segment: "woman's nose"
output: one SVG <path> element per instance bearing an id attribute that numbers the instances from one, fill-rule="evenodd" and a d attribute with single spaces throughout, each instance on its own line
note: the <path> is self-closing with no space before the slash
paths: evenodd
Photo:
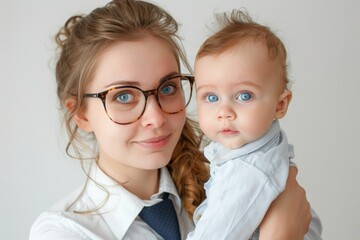
<path id="1" fill-rule="evenodd" d="M 166 114 L 162 111 L 157 101 L 156 100 L 155 96 L 148 96 L 146 107 L 143 114 L 140 119 L 141 122 L 144 127 L 150 127 L 148 126 L 154 127 L 156 128 L 161 126 L 166 122 L 167 118 Z"/>

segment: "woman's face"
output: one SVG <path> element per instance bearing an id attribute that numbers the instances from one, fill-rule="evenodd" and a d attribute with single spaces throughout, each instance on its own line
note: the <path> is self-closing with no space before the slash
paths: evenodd
<path id="1" fill-rule="evenodd" d="M 185 111 L 175 114 L 165 114 L 159 107 L 153 94 L 148 99 L 145 111 L 140 119 L 128 125 L 119 125 L 110 120 L 106 113 L 101 100 L 94 98 L 86 98 L 86 109 L 83 115 L 84 123 L 82 129 L 94 133 L 98 142 L 100 155 L 99 164 L 109 175 L 112 170 L 119 178 L 119 174 L 126 179 L 132 174 L 140 174 L 145 171 L 158 169 L 167 165 L 180 136 L 186 119 Z M 164 42 L 152 37 L 148 37 L 138 41 L 120 42 L 109 47 L 100 55 L 94 77 L 86 89 L 86 93 L 97 93 L 118 86 L 136 86 L 143 90 L 156 89 L 165 76 L 178 73 L 178 65 L 173 54 Z"/>

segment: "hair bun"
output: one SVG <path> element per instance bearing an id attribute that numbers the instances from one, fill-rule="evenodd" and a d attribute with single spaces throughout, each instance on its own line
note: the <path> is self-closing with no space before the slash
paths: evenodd
<path id="1" fill-rule="evenodd" d="M 69 18 L 64 25 L 56 35 L 55 37 L 56 43 L 57 43 L 59 47 L 63 47 L 66 43 L 67 41 L 70 37 L 73 32 L 75 25 L 83 19 L 83 16 L 79 15 L 76 15 Z"/>

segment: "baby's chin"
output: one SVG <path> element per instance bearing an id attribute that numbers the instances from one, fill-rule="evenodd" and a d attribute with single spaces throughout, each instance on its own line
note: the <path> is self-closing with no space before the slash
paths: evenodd
<path id="1" fill-rule="evenodd" d="M 240 148 L 253 141 L 257 139 L 256 138 L 252 136 L 244 135 L 243 133 L 239 132 L 235 132 L 230 134 L 226 134 L 220 133 L 222 134 L 213 135 L 213 136 L 212 140 L 219 143 L 228 149 L 235 149 Z"/>
<path id="2" fill-rule="evenodd" d="M 241 147 L 247 144 L 247 142 L 243 142 L 233 141 L 229 140 L 231 141 L 218 141 L 218 143 L 222 144 L 225 148 L 232 149 L 236 149 Z"/>

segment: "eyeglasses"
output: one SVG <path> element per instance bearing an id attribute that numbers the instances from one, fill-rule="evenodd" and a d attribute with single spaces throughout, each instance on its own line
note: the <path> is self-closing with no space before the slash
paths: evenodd
<path id="1" fill-rule="evenodd" d="M 163 112 L 169 114 L 175 114 L 184 110 L 189 103 L 192 95 L 192 91 L 194 80 L 194 76 L 184 75 L 174 75 L 164 81 L 155 89 L 145 91 L 135 86 L 118 86 L 99 93 L 87 93 L 82 96 L 85 98 L 98 98 L 102 100 L 104 108 L 109 118 L 114 122 L 118 124 L 124 125 L 132 123 L 141 118 L 146 108 L 147 100 L 150 95 L 155 95 L 158 105 Z"/>

